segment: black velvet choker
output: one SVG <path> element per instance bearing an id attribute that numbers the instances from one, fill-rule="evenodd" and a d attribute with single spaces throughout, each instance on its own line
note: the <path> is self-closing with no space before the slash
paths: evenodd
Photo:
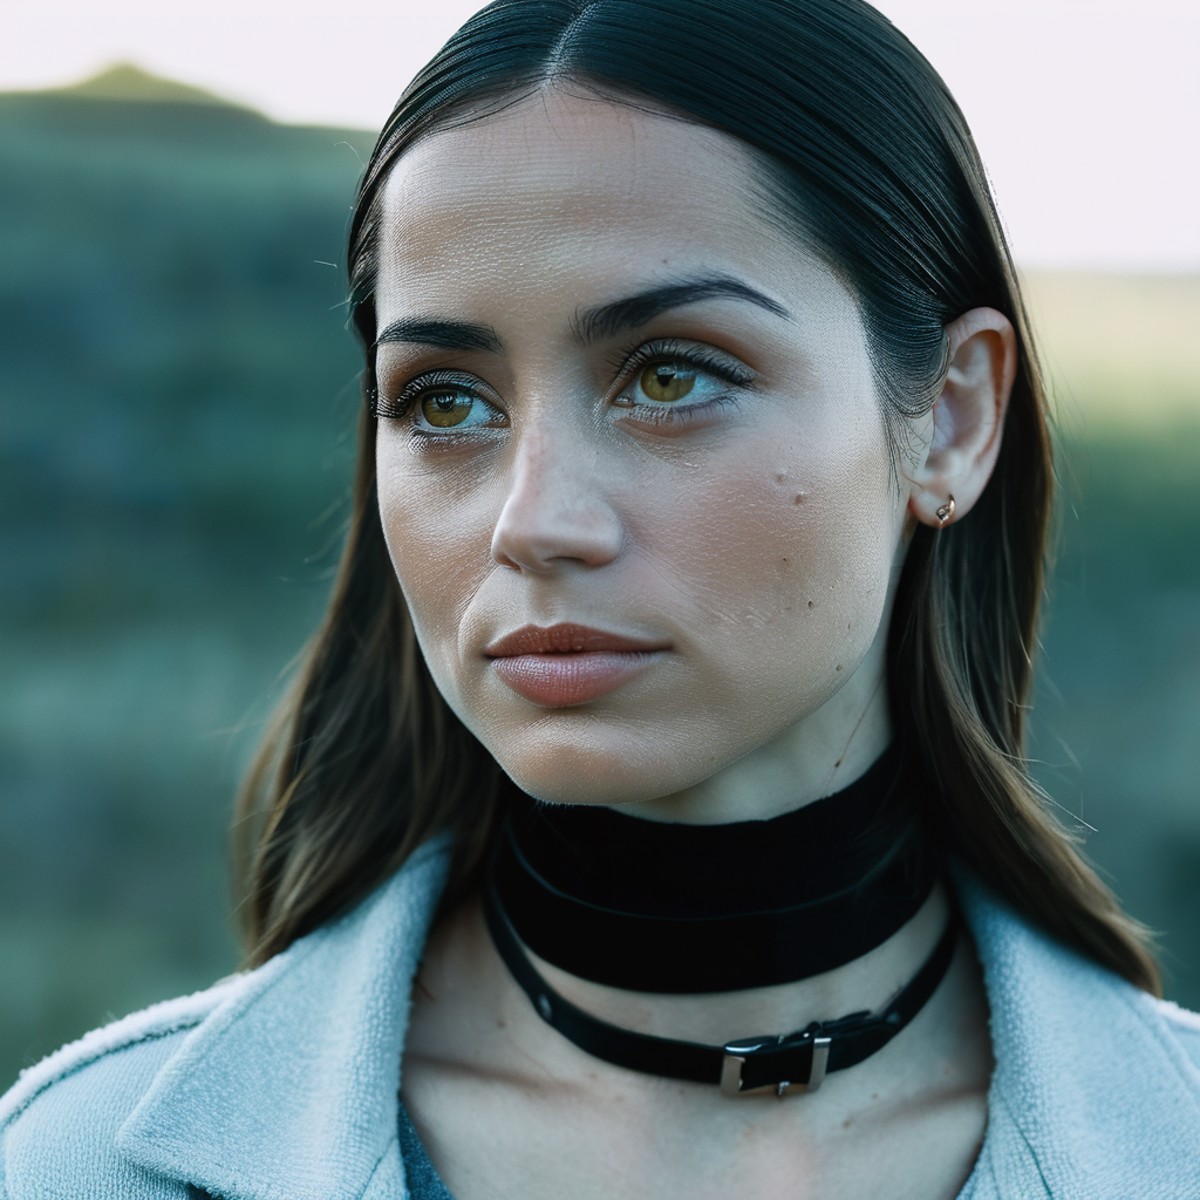
<path id="1" fill-rule="evenodd" d="M 608 808 L 545 805 L 518 795 L 492 862 L 490 900 L 525 945 L 544 960 L 580 977 L 619 988 L 652 993 L 715 993 L 793 982 L 840 967 L 882 944 L 915 914 L 932 889 L 940 864 L 920 832 L 911 801 L 922 782 L 900 748 L 893 746 L 858 780 L 840 792 L 773 819 L 711 826 L 653 822 Z"/>

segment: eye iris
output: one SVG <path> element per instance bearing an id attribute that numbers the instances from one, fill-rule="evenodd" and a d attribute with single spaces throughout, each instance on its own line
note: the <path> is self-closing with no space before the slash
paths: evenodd
<path id="1" fill-rule="evenodd" d="M 641 374 L 640 385 L 644 393 L 653 400 L 661 402 L 670 402 L 678 400 L 687 395 L 694 387 L 696 372 L 679 363 L 656 363 L 647 367 Z"/>
<path id="2" fill-rule="evenodd" d="M 472 406 L 471 399 L 455 392 L 441 392 L 426 396 L 421 402 L 422 414 L 429 424 L 436 427 L 451 427 L 461 424 L 469 414 Z"/>

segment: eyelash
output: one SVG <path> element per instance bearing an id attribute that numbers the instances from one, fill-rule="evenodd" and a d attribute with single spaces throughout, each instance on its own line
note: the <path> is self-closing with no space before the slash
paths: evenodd
<path id="1" fill-rule="evenodd" d="M 614 400 L 623 397 L 636 383 L 640 373 L 655 362 L 673 362 L 698 370 L 734 388 L 749 387 L 756 374 L 721 352 L 675 339 L 659 339 L 634 346 L 610 359 L 611 368 L 623 382 L 613 396 Z M 376 387 L 369 398 L 369 412 L 374 418 L 402 419 L 408 416 L 421 396 L 431 389 L 455 386 L 489 404 L 488 398 L 480 394 L 477 379 L 465 373 L 443 369 L 429 372 L 410 380 L 393 399 L 381 396 Z M 687 405 L 635 401 L 625 407 L 638 413 L 639 422 L 663 425 L 690 421 L 713 408 L 737 403 L 737 398 L 730 391 Z M 434 434 L 439 438 L 447 438 L 447 434 Z"/>
<path id="2" fill-rule="evenodd" d="M 401 419 L 409 415 L 413 406 L 425 391 L 450 386 L 456 386 L 482 399 L 475 378 L 465 373 L 443 369 L 425 373 L 409 381 L 400 391 L 394 399 L 380 395 L 378 387 L 373 388 L 369 400 L 369 414 L 376 418 Z"/>
<path id="3" fill-rule="evenodd" d="M 676 339 L 660 339 L 638 345 L 612 359 L 612 366 L 626 382 L 616 395 L 621 396 L 636 384 L 638 377 L 649 366 L 657 362 L 673 362 L 695 369 L 721 381 L 733 388 L 750 387 L 756 374 L 721 352 L 699 345 L 682 342 Z M 683 424 L 693 421 L 716 408 L 738 403 L 733 391 L 725 391 L 706 400 L 689 404 L 635 402 L 631 408 L 638 413 L 637 421 L 658 425 Z"/>

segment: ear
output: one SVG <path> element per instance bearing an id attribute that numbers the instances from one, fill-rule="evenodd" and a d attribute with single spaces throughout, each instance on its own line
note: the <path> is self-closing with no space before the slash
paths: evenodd
<path id="1" fill-rule="evenodd" d="M 909 510 L 917 520 L 938 529 L 965 515 L 976 503 L 991 475 L 998 456 L 1007 406 L 1017 369 L 1016 337 L 1010 321 L 996 309 L 974 308 L 947 326 L 949 365 L 944 384 L 932 410 L 932 432 L 924 459 L 905 472 L 911 485 Z"/>

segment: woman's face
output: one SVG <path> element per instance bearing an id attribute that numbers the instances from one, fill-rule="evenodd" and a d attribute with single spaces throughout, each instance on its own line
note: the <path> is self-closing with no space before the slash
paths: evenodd
<path id="1" fill-rule="evenodd" d="M 678 796 L 750 757 L 794 752 L 806 729 L 837 749 L 870 706 L 882 704 L 883 638 L 908 496 L 894 485 L 862 327 L 852 295 L 820 261 L 765 220 L 750 188 L 755 164 L 734 139 L 685 122 L 551 90 L 497 115 L 426 138 L 401 158 L 385 186 L 377 300 L 377 380 L 382 411 L 377 439 L 379 501 L 388 548 L 430 670 L 447 702 L 521 788 L 547 801 L 615 803 Z"/>

